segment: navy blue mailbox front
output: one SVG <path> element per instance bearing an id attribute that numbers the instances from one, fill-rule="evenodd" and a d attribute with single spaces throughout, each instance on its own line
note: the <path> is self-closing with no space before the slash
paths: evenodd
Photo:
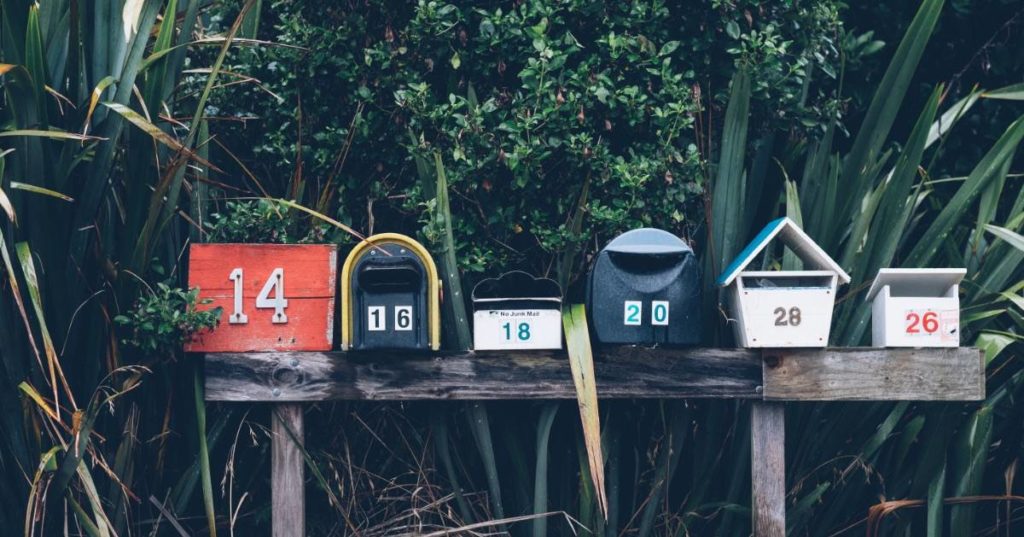
<path id="1" fill-rule="evenodd" d="M 696 258 L 691 248 L 679 238 L 663 229 L 643 228 L 627 232 L 614 239 L 600 251 L 588 279 L 586 300 L 589 319 L 598 342 L 619 344 L 645 344 L 690 345 L 699 343 L 701 336 L 701 293 L 700 276 Z"/>
<path id="2" fill-rule="evenodd" d="M 342 350 L 399 349 L 438 350 L 440 341 L 439 310 L 440 288 L 435 264 L 427 251 L 416 241 L 403 235 L 388 233 L 372 236 L 360 242 L 348 256 L 343 267 L 340 285 L 342 297 Z"/>

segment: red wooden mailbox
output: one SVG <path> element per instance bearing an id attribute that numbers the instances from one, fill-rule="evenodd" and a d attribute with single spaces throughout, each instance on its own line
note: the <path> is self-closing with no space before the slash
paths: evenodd
<path id="1" fill-rule="evenodd" d="M 199 299 L 213 299 L 205 308 L 221 307 L 223 311 L 219 326 L 210 332 L 200 334 L 184 349 L 189 352 L 326 351 L 331 351 L 333 344 L 336 286 L 337 249 L 335 245 L 206 244 L 197 244 L 190 247 L 189 286 L 200 288 Z"/>

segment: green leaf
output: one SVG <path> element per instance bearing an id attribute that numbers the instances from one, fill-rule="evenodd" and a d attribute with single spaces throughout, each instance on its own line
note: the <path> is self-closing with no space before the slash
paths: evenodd
<path id="1" fill-rule="evenodd" d="M 74 133 L 52 130 L 26 129 L 16 129 L 14 130 L 0 131 L 0 137 L 38 137 L 59 140 L 74 140 L 79 141 L 99 140 L 103 139 Z"/>
<path id="2" fill-rule="evenodd" d="M 930 128 L 925 146 L 929 147 L 947 133 L 973 106 L 981 95 L 981 92 L 973 91 L 970 94 L 948 108 Z"/>
<path id="3" fill-rule="evenodd" d="M 1019 250 L 1024 251 L 1024 236 L 1004 227 L 989 224 L 984 226 L 986 230 Z"/>
<path id="4" fill-rule="evenodd" d="M 74 199 L 66 195 L 51 189 L 14 181 L 10 181 L 10 186 L 12 189 L 25 191 L 43 195 L 69 202 L 74 202 Z"/>
<path id="5" fill-rule="evenodd" d="M 1008 347 L 1017 341 L 1009 336 L 1002 334 L 990 332 L 982 332 L 977 337 L 973 346 L 980 348 L 984 354 L 986 367 Z"/>
<path id="6" fill-rule="evenodd" d="M 533 510 L 533 515 L 540 515 L 548 511 L 548 468 L 549 454 L 548 443 L 552 426 L 560 405 L 559 401 L 545 403 L 538 420 L 536 431 L 536 460 L 534 481 Z M 547 517 L 539 517 L 533 521 L 533 537 L 547 537 Z"/>
<path id="7" fill-rule="evenodd" d="M 838 218 L 845 218 L 872 185 L 867 172 L 876 161 L 893 124 L 941 11 L 944 0 L 924 0 L 899 45 L 876 91 L 850 151 L 845 157 L 840 182 Z"/>
<path id="8" fill-rule="evenodd" d="M 1019 83 L 983 93 L 981 97 L 993 99 L 1016 100 L 1024 100 L 1024 83 Z"/>
<path id="9" fill-rule="evenodd" d="M 207 520 L 208 531 L 211 536 L 216 537 L 217 533 L 216 517 L 208 444 L 207 446 L 206 412 L 202 369 L 197 363 L 194 368 L 193 379 L 194 404 L 196 416 L 197 437 L 199 441 L 198 450 L 198 459 L 200 470 L 204 507 Z"/>
<path id="10" fill-rule="evenodd" d="M 441 230 L 441 247 L 439 268 L 444 289 L 450 298 L 446 302 L 446 323 L 449 328 L 449 346 L 457 350 L 469 350 L 472 346 L 472 336 L 465 305 L 465 299 L 459 271 L 449 200 L 449 189 L 445 169 L 439 152 L 434 152 L 434 166 L 436 174 L 436 202 L 434 213 L 437 228 Z"/>
<path id="11" fill-rule="evenodd" d="M 734 21 L 728 21 L 726 25 L 726 32 L 729 37 L 733 39 L 738 39 L 740 36 L 740 28 L 738 24 Z"/>
<path id="12" fill-rule="evenodd" d="M 39 18 L 39 4 L 33 4 L 29 9 L 29 14 L 26 31 L 25 52 L 25 66 L 32 79 L 33 91 L 41 123 L 44 128 L 49 125 L 47 109 L 47 95 L 45 90 L 47 83 L 47 69 L 41 28 Z"/>
<path id="13" fill-rule="evenodd" d="M 993 421 L 993 408 L 986 404 L 977 410 L 962 430 L 954 448 L 952 476 L 958 480 L 954 492 L 957 497 L 973 496 L 980 493 L 991 441 Z M 974 517 L 977 506 L 969 503 L 953 505 L 950 510 L 950 526 L 952 535 L 972 535 L 976 529 Z"/>
<path id="14" fill-rule="evenodd" d="M 786 216 L 792 219 L 799 226 L 803 227 L 803 220 L 800 208 L 800 202 L 796 184 L 788 179 L 784 179 L 786 207 Z M 782 270 L 802 270 L 803 266 L 802 261 L 793 252 L 786 248 L 783 254 Z"/>
<path id="15" fill-rule="evenodd" d="M 72 408 L 76 407 L 62 370 L 47 324 L 45 311 L 43 304 L 39 282 L 31 250 L 27 242 L 21 242 L 14 245 L 24 275 L 30 298 L 36 317 L 36 321 L 42 336 L 47 363 L 49 378 L 55 409 L 55 414 L 58 420 L 61 413 L 61 407 L 58 392 L 59 387 L 63 386 L 68 394 Z"/>
<path id="16" fill-rule="evenodd" d="M 161 93 L 164 87 L 163 80 L 167 77 L 170 66 L 167 58 L 158 62 L 150 71 L 145 83 L 146 106 L 151 110 L 158 110 L 164 97 Z M 177 17 L 177 0 L 169 0 L 163 14 L 157 38 L 152 49 L 152 54 L 158 54 L 164 51 L 168 51 L 174 46 L 174 34 Z"/>
<path id="17" fill-rule="evenodd" d="M 1004 169 L 1005 162 L 1012 158 L 1024 134 L 1024 116 L 1013 123 L 975 167 L 953 197 L 943 208 L 917 242 L 906 259 L 905 266 L 914 267 L 922 267 L 928 265 L 945 242 L 949 240 L 951 231 L 971 204 L 996 177 L 997 172 Z"/>
<path id="18" fill-rule="evenodd" d="M 601 432 L 598 405 L 597 388 L 595 382 L 593 358 L 584 304 L 573 304 L 563 310 L 562 318 L 566 341 L 566 346 L 572 372 L 587 453 L 589 471 L 592 479 L 597 502 L 606 521 L 608 516 L 607 499 L 604 483 L 604 459 L 601 441 Z"/>
<path id="19" fill-rule="evenodd" d="M 117 103 L 101 103 L 106 107 L 112 110 L 153 138 L 153 139 L 175 151 L 183 153 L 200 163 L 211 168 L 220 171 L 215 166 L 201 158 L 184 144 L 168 134 L 141 115 L 128 107 Z"/>
<path id="20" fill-rule="evenodd" d="M 500 519 L 505 517 L 498 470 L 494 452 L 492 433 L 489 422 L 489 413 L 482 402 L 471 402 L 466 416 L 470 423 L 470 428 L 476 443 L 484 468 L 494 517 Z M 500 530 L 504 532 L 504 528 L 499 526 Z"/>
<path id="21" fill-rule="evenodd" d="M 718 269 L 726 266 L 739 250 L 739 246 L 746 238 L 749 223 L 743 221 L 745 192 L 745 176 L 744 167 L 751 92 L 750 76 L 746 69 L 741 67 L 735 74 L 732 81 L 729 103 L 725 114 L 720 155 L 716 179 L 714 183 L 710 217 L 713 251 L 709 258 L 714 260 L 712 274 L 717 274 Z"/>
<path id="22" fill-rule="evenodd" d="M 927 532 L 927 537 L 941 537 L 943 528 L 944 488 L 945 490 L 946 466 L 944 459 L 942 465 L 934 475 L 929 483 L 926 510 Z"/>

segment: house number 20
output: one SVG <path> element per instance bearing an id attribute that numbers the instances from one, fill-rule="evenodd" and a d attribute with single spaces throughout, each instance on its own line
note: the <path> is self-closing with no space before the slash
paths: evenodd
<path id="1" fill-rule="evenodd" d="M 643 301 L 624 301 L 624 325 L 631 326 L 638 326 L 642 324 L 643 310 Z M 669 323 L 669 302 L 657 300 L 651 302 L 651 324 L 657 326 L 667 326 Z"/>
<path id="2" fill-rule="evenodd" d="M 284 268 L 274 268 L 256 299 L 255 307 L 259 309 L 274 309 L 272 324 L 285 324 L 288 320 L 285 310 L 288 305 L 288 301 L 284 296 Z M 248 324 L 248 317 L 243 311 L 243 284 L 244 274 L 242 268 L 234 268 L 228 276 L 234 282 L 233 303 L 233 312 L 229 317 L 229 324 Z M 273 298 L 269 297 L 273 292 Z"/>

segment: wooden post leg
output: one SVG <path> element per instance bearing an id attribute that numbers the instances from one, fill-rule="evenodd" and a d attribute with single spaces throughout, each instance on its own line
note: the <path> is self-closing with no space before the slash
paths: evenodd
<path id="1" fill-rule="evenodd" d="M 272 502 L 272 537 L 305 537 L 304 466 L 304 460 L 300 446 L 304 439 L 303 405 L 299 403 L 278 403 L 273 406 L 272 425 L 272 466 L 271 470 Z"/>
<path id="2" fill-rule="evenodd" d="M 753 533 L 754 537 L 785 537 L 786 528 L 785 513 L 785 460 L 784 441 L 785 437 L 784 410 L 782 403 L 774 402 L 754 402 L 751 415 L 752 508 Z"/>

